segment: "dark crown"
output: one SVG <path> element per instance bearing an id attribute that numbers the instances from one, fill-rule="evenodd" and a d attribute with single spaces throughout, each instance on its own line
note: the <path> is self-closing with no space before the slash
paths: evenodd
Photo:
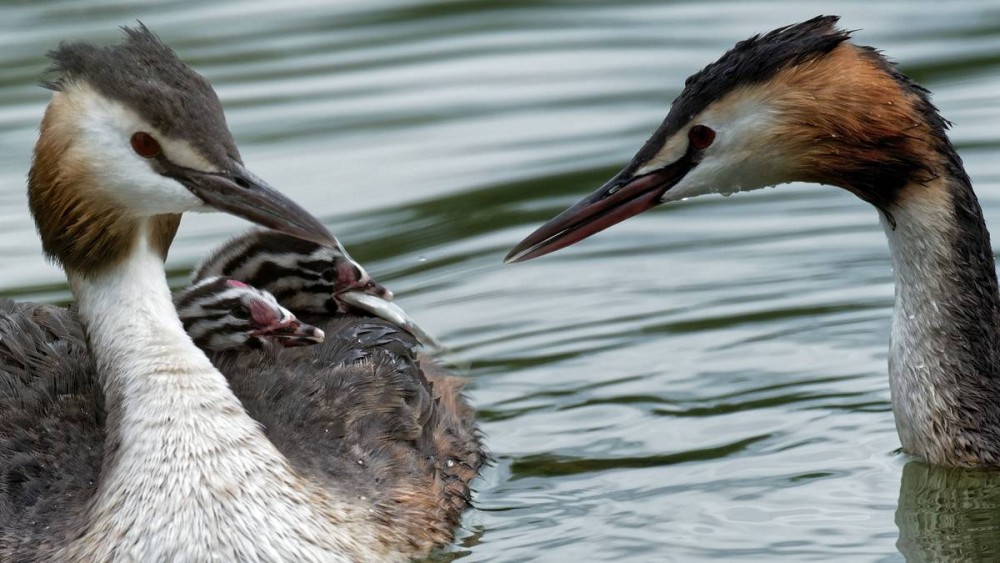
<path id="1" fill-rule="evenodd" d="M 239 153 L 226 124 L 222 108 L 215 91 L 204 78 L 182 62 L 173 50 L 140 22 L 137 27 L 122 27 L 126 38 L 121 44 L 101 47 L 85 42 L 64 42 L 48 54 L 53 63 L 51 69 L 58 76 L 42 85 L 58 91 L 77 81 L 84 81 L 102 94 L 125 104 L 165 135 L 187 141 L 213 162 L 225 162 L 227 157 L 239 159 Z"/>

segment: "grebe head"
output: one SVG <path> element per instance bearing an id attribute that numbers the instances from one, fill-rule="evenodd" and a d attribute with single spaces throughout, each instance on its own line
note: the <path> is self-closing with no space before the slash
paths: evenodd
<path id="1" fill-rule="evenodd" d="M 317 220 L 245 169 L 227 124 L 219 100 L 208 82 L 178 59 L 175 53 L 140 23 L 139 27 L 126 29 L 123 44 L 101 48 L 87 43 L 64 43 L 50 53 L 56 78 L 45 85 L 55 91 L 43 120 L 29 179 L 29 202 L 47 253 L 69 269 L 83 274 L 100 271 L 120 261 L 143 235 L 160 254 L 165 254 L 183 212 L 218 209 L 295 236 L 325 242 L 334 240 Z"/>
<path id="2" fill-rule="evenodd" d="M 258 348 L 270 340 L 287 347 L 301 346 L 321 343 L 324 339 L 324 331 L 301 321 L 277 302 L 273 295 L 236 280 L 220 277 L 213 277 L 204 280 L 182 292 L 176 298 L 175 303 L 185 330 L 199 347 L 206 350 L 222 350 L 246 346 Z"/>
<path id="3" fill-rule="evenodd" d="M 659 204 L 709 193 L 727 194 L 795 181 L 813 182 L 843 187 L 879 208 L 891 222 L 891 209 L 909 183 L 934 177 L 940 154 L 954 151 L 936 150 L 947 143 L 945 123 L 928 100 L 928 92 L 901 74 L 872 48 L 853 45 L 848 32 L 836 28 L 837 16 L 822 16 L 747 39 L 688 79 L 664 121 L 626 167 L 593 194 L 550 221 L 517 245 L 507 256 L 506 262 L 527 260 L 563 248 Z"/>

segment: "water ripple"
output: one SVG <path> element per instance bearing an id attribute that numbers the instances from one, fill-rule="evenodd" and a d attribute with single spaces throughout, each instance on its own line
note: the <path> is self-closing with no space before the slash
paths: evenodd
<path id="1" fill-rule="evenodd" d="M 313 2 L 63 0 L 6 5 L 0 39 L 0 296 L 64 303 L 70 297 L 60 272 L 44 261 L 26 206 L 25 177 L 46 93 L 35 86 L 46 64 L 43 53 L 63 38 L 114 41 L 117 26 L 143 19 L 216 85 L 249 165 L 321 217 L 375 276 L 391 285 L 403 306 L 470 364 L 471 394 L 497 462 L 476 486 L 478 510 L 468 515 L 455 545 L 430 558 L 435 561 L 621 560 L 853 560 L 994 560 L 998 550 L 994 476 L 932 469 L 899 455 L 885 373 L 893 279 L 877 214 L 844 191 L 812 185 L 794 185 L 729 199 L 706 198 L 649 212 L 562 253 L 526 265 L 502 266 L 501 257 L 517 240 L 614 174 L 659 122 L 685 78 L 742 37 L 831 10 L 826 2 L 662 2 L 462 1 Z M 836 4 L 860 42 L 878 45 L 934 92 L 978 189 L 989 224 L 1000 224 L 999 12 L 992 1 L 866 3 L 858 0 Z M 231 217 L 199 216 L 186 219 L 168 260 L 171 285 L 179 287 L 204 250 L 244 226 Z"/>

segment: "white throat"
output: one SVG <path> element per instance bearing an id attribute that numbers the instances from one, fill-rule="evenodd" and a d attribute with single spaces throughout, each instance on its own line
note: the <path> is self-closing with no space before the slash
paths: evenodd
<path id="1" fill-rule="evenodd" d="M 891 210 L 895 225 L 883 217 L 896 278 L 896 292 L 889 359 L 890 386 L 896 424 L 904 449 L 933 463 L 956 465 L 994 465 L 1000 463 L 1000 425 L 995 415 L 1000 411 L 1000 384 L 997 357 L 999 306 L 990 241 L 975 197 L 967 183 L 943 176 L 929 183 L 910 186 Z"/>
<path id="2" fill-rule="evenodd" d="M 141 239 L 128 259 L 108 273 L 88 278 L 69 275 L 105 394 L 107 409 L 105 459 L 97 492 L 90 505 L 81 534 L 56 557 L 63 560 L 268 560 L 343 561 L 386 556 L 365 551 L 376 544 L 359 510 L 337 501 L 297 475 L 242 407 L 223 377 L 186 335 L 174 310 L 160 257 Z"/>
<path id="3" fill-rule="evenodd" d="M 916 453 L 934 448 L 925 439 L 932 434 L 933 421 L 938 419 L 943 406 L 936 392 L 938 375 L 944 370 L 940 363 L 943 344 L 936 337 L 941 334 L 941 325 L 948 322 L 942 315 L 940 304 L 953 289 L 943 274 L 952 260 L 950 239 L 955 229 L 947 212 L 951 200 L 932 202 L 914 198 L 893 209 L 894 226 L 883 214 L 881 220 L 888 239 L 895 278 L 895 300 L 890 341 L 889 369 L 893 408 L 898 432 L 905 450 Z"/>

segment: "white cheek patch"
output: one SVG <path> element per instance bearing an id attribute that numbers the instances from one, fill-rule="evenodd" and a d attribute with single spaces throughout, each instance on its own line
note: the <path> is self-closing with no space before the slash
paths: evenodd
<path id="1" fill-rule="evenodd" d="M 175 151 L 188 161 L 181 165 L 195 164 L 201 171 L 206 169 L 203 157 L 195 158 L 193 149 L 180 142 L 163 142 L 164 137 L 131 110 L 116 102 L 103 97 L 86 84 L 77 83 L 63 93 L 76 105 L 77 126 L 80 137 L 70 150 L 75 159 L 86 166 L 96 181 L 94 187 L 117 201 L 140 217 L 197 210 L 205 204 L 176 180 L 157 173 L 148 160 L 136 154 L 131 147 L 130 140 L 132 133 L 139 131 L 151 132 L 165 150 Z M 173 160 L 174 156 L 171 152 L 164 152 Z"/>
<path id="2" fill-rule="evenodd" d="M 699 153 L 700 160 L 678 183 L 664 194 L 662 201 L 668 202 L 711 193 L 729 195 L 736 192 L 753 190 L 790 181 L 787 155 L 783 154 L 780 146 L 769 141 L 777 124 L 768 104 L 754 95 L 734 102 L 723 101 L 712 106 L 691 121 L 690 126 L 701 124 L 709 127 L 716 132 L 713 144 Z M 638 172 L 645 173 L 680 159 L 688 151 L 687 127 L 674 137 L 658 155 Z M 669 155 L 673 160 L 660 159 Z"/>

